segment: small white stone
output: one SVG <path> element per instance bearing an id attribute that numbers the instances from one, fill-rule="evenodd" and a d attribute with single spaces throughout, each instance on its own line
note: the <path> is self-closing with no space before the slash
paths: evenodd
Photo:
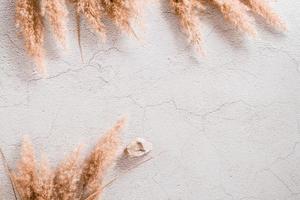
<path id="1" fill-rule="evenodd" d="M 152 150 L 152 143 L 149 142 L 142 138 L 136 138 L 129 144 L 128 144 L 125 150 L 126 154 L 132 157 L 139 157 L 144 155 L 148 153 Z"/>

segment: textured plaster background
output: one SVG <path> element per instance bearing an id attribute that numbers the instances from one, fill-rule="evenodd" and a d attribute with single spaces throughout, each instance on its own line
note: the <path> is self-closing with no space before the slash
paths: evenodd
<path id="1" fill-rule="evenodd" d="M 30 135 L 39 152 L 46 152 L 54 164 L 80 143 L 94 144 L 94 139 L 98 137 L 122 115 L 129 115 L 129 123 L 124 135 L 125 144 L 136 136 L 147 138 L 154 144 L 153 159 L 120 179 L 105 191 L 104 199 L 117 200 L 220 200 L 300 200 L 300 38 L 300 4 L 298 0 L 281 1 L 271 4 L 288 24 L 289 31 L 284 35 L 273 32 L 258 19 L 257 24 L 259 35 L 254 39 L 239 35 L 230 26 L 224 25 L 222 18 L 214 13 L 202 18 L 201 27 L 207 57 L 202 57 L 189 48 L 181 34 L 173 16 L 164 5 L 155 2 L 147 5 L 144 14 L 144 29 L 137 30 L 141 42 L 122 34 L 110 25 L 109 40 L 104 44 L 90 31 L 83 27 L 82 38 L 84 64 L 81 60 L 76 40 L 74 21 L 69 21 L 69 46 L 67 51 L 62 51 L 54 45 L 51 37 L 47 37 L 47 61 L 49 77 L 43 80 L 32 73 L 33 65 L 24 53 L 22 43 L 16 36 L 16 31 L 13 23 L 14 1 L 0 0 L 0 128 L 0 143 L 11 165 L 17 159 L 21 139 L 24 134 Z M 12 199 L 7 180 L 1 168 L 0 187 L 5 199 Z"/>

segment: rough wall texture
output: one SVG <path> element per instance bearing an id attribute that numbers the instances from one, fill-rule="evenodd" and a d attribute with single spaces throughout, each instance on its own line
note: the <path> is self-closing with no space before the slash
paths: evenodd
<path id="1" fill-rule="evenodd" d="M 174 16 L 156 2 L 148 5 L 145 11 L 144 19 L 145 29 L 137 32 L 142 38 L 141 42 L 120 34 L 112 26 L 110 39 L 104 44 L 89 30 L 83 29 L 82 36 L 84 63 L 81 61 L 74 31 L 74 21 L 69 21 L 69 49 L 64 52 L 55 47 L 50 39 L 47 39 L 49 78 L 41 79 L 32 74 L 32 65 L 24 53 L 21 41 L 17 39 L 13 22 L 14 1 L 0 0 L 0 125 L 1 131 L 0 144 L 12 164 L 17 159 L 21 135 L 29 134 L 39 151 L 46 151 L 54 164 L 78 144 L 84 142 L 90 144 L 121 115 L 128 115 L 130 120 L 124 138 L 126 142 L 136 136 L 147 138 L 154 143 L 153 159 L 116 182 L 106 190 L 104 199 L 117 200 L 131 200 L 135 199 L 152 200 L 196 200 L 237 199 L 250 200 L 259 199 L 264 200 L 279 199 L 300 200 L 300 65 L 300 16 L 298 0 L 282 1 L 272 4 L 274 8 L 288 24 L 289 31 L 284 35 L 270 32 L 268 28 L 258 21 L 259 36 L 254 39 L 239 36 L 216 15 L 210 15 L 203 18 L 201 27 L 207 56 L 202 58 L 188 48 L 174 21 Z M 8 199 L 12 199 L 11 192 L 7 187 L 7 180 L 1 169 L 0 183 L 1 193 Z"/>

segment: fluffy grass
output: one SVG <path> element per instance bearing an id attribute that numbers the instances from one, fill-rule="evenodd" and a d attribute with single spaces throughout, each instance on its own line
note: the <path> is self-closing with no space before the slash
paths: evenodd
<path id="1" fill-rule="evenodd" d="M 200 11 L 204 9 L 204 8 L 203 4 L 199 1 L 195 0 L 188 1 L 190 0 L 171 0 L 170 3 L 171 8 L 174 10 L 179 19 L 181 27 L 182 27 L 188 38 L 188 41 L 194 44 L 199 48 L 200 48 L 202 39 L 200 33 L 198 29 L 198 22 L 197 24 L 198 18 L 198 13 L 199 9 Z"/>
<path id="2" fill-rule="evenodd" d="M 67 15 L 66 2 L 63 0 L 17 0 L 16 5 L 16 25 L 24 42 L 25 48 L 29 56 L 33 58 L 37 66 L 37 68 L 40 72 L 45 73 L 44 56 L 44 48 L 43 44 L 44 40 L 44 21 L 48 20 L 55 38 L 58 42 L 65 46 L 65 23 L 67 19 Z M 119 29 L 132 35 L 136 36 L 131 24 L 131 20 L 137 19 L 138 12 L 136 1 L 138 0 L 68 0 L 69 4 L 73 6 L 77 16 L 84 19 L 89 25 L 89 26 L 93 31 L 98 33 L 102 39 L 106 39 L 106 27 L 103 21 L 104 18 L 111 20 Z"/>
<path id="3" fill-rule="evenodd" d="M 265 19 L 266 23 L 281 31 L 285 30 L 285 26 L 280 18 L 271 8 L 265 0 L 162 0 L 169 1 L 170 7 L 178 18 L 181 26 L 187 37 L 189 42 L 201 49 L 202 37 L 198 29 L 199 13 L 209 6 L 215 8 L 214 10 L 222 14 L 226 20 L 239 30 L 254 36 L 256 32 L 252 17 L 249 11 Z M 52 29 L 53 34 L 57 41 L 64 45 L 65 43 L 65 22 L 67 18 L 66 0 L 16 0 L 16 24 L 23 39 L 26 51 L 34 59 L 39 71 L 45 72 L 44 57 L 44 49 L 43 45 L 44 37 L 44 20 L 47 19 Z M 121 30 L 137 37 L 132 26 L 132 21 L 137 19 L 139 15 L 139 10 L 137 4 L 139 0 L 67 0 L 76 12 L 77 20 L 84 19 L 92 30 L 100 35 L 100 38 L 105 39 L 107 36 L 107 29 L 104 22 L 104 18 L 110 20 Z M 80 32 L 78 27 L 78 40 L 80 43 Z M 140 5 L 145 4 L 143 0 Z"/>
<path id="4" fill-rule="evenodd" d="M 201 12 L 205 8 L 209 6 L 214 8 L 214 9 L 222 14 L 225 20 L 232 24 L 236 29 L 254 36 L 256 35 L 256 30 L 254 26 L 252 17 L 249 13 L 249 11 L 260 16 L 271 26 L 280 31 L 285 30 L 285 25 L 280 18 L 271 8 L 265 0 L 169 0 L 171 8 L 177 16 L 180 22 L 182 29 L 186 34 L 189 42 L 198 47 L 201 42 L 201 37 L 199 32 L 197 28 L 198 26 L 197 22 L 199 16 L 196 11 Z"/>
<path id="5" fill-rule="evenodd" d="M 37 69 L 41 72 L 45 72 L 43 44 L 44 40 L 44 27 L 39 2 L 35 0 L 16 0 L 16 26 L 19 30 L 19 32 L 24 41 L 24 45 L 27 52 L 29 56 L 33 58 L 38 67 Z"/>
<path id="6" fill-rule="evenodd" d="M 68 13 L 64 0 L 41 0 L 41 12 L 43 17 L 47 18 L 49 22 L 52 29 L 53 34 L 56 40 L 62 44 L 64 47 L 65 45 L 65 28 L 66 18 Z"/>
<path id="7" fill-rule="evenodd" d="M 76 149 L 54 169 L 50 168 L 45 157 L 39 162 L 37 162 L 32 144 L 27 137 L 23 141 L 21 151 L 21 157 L 17 164 L 16 169 L 9 172 L 18 197 L 22 200 L 85 200 L 98 199 L 101 195 L 104 187 L 103 180 L 106 171 L 113 163 L 116 158 L 119 147 L 121 142 L 120 135 L 125 123 L 124 118 L 116 123 L 114 127 L 107 131 L 104 136 L 100 139 L 84 160 L 80 159 L 80 147 Z"/>

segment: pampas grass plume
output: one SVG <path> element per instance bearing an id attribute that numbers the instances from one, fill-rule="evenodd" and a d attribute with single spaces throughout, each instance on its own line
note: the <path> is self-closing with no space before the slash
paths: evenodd
<path id="1" fill-rule="evenodd" d="M 103 189 L 103 178 L 107 170 L 113 163 L 117 155 L 118 150 L 121 143 L 120 134 L 125 124 L 125 119 L 121 119 L 116 123 L 114 127 L 107 131 L 104 136 L 100 139 L 92 150 L 82 162 L 80 158 L 80 147 L 76 149 L 64 160 L 54 170 L 50 168 L 47 159 L 43 158 L 40 163 L 36 161 L 33 147 L 28 137 L 25 137 L 22 143 L 21 152 L 21 157 L 15 170 L 11 172 L 12 181 L 17 193 L 21 200 L 87 200 L 96 199 L 100 196 Z"/>
<path id="2" fill-rule="evenodd" d="M 24 41 L 25 48 L 29 56 L 33 58 L 38 68 L 37 69 L 41 72 L 45 72 L 44 59 L 43 45 L 44 39 L 44 30 L 42 18 L 40 10 L 40 6 L 38 1 L 34 0 L 17 0 L 16 5 L 16 25 Z"/>
<path id="3" fill-rule="evenodd" d="M 272 10 L 265 0 L 169 0 L 170 2 L 171 8 L 177 16 L 180 22 L 182 28 L 188 37 L 188 41 L 195 45 L 198 49 L 201 41 L 201 37 L 198 28 L 197 20 L 198 16 L 195 10 L 199 11 L 203 10 L 203 7 L 212 6 L 214 7 L 223 15 L 224 19 L 231 23 L 235 27 L 242 32 L 245 32 L 253 36 L 257 35 L 256 34 L 256 30 L 253 24 L 253 18 L 249 14 L 249 10 L 257 14 L 264 18 L 268 24 L 279 30 L 286 30 L 285 24 L 281 20 L 279 16 Z"/>
<path id="4" fill-rule="evenodd" d="M 200 1 L 194 0 L 170 0 L 170 5 L 171 7 L 175 12 L 179 19 L 181 27 L 188 37 L 188 41 L 200 48 L 201 42 L 202 41 L 200 32 L 199 31 L 197 25 L 198 18 L 197 13 L 198 15 L 197 9 L 204 10 L 204 6 L 203 5 Z"/>
<path id="5" fill-rule="evenodd" d="M 21 158 L 19 162 L 17 164 L 17 169 L 12 175 L 17 191 L 19 195 L 22 200 L 28 200 L 34 198 L 35 194 L 35 189 L 34 187 L 37 180 L 36 166 L 36 162 L 34 154 L 34 150 L 32 145 L 28 137 L 26 135 L 23 140 L 21 150 Z"/>
<path id="6" fill-rule="evenodd" d="M 212 2 L 220 11 L 223 14 L 224 18 L 234 25 L 237 29 L 239 29 L 244 32 L 246 32 L 254 36 L 256 35 L 256 31 L 254 27 L 251 23 L 251 19 L 248 15 L 247 12 L 248 8 L 238 0 L 213 0 Z"/>
<path id="7" fill-rule="evenodd" d="M 135 19 L 138 15 L 138 11 L 137 7 L 136 0 L 101 0 L 101 5 L 103 8 L 108 18 L 112 20 L 116 25 L 118 27 L 122 30 L 130 34 L 136 35 L 131 25 L 131 19 Z"/>
<path id="8" fill-rule="evenodd" d="M 139 14 L 138 3 L 145 4 L 138 0 L 16 0 L 16 24 L 23 39 L 26 51 L 34 59 L 39 71 L 45 74 L 46 71 L 44 63 L 44 51 L 43 47 L 44 37 L 44 26 L 43 22 L 44 18 L 48 20 L 55 38 L 65 47 L 65 25 L 67 13 L 66 2 L 67 1 L 73 6 L 76 13 L 78 41 L 81 54 L 82 55 L 80 40 L 80 18 L 85 19 L 91 28 L 100 35 L 103 40 L 106 39 L 107 29 L 104 23 L 104 18 L 108 19 L 114 23 L 119 29 L 133 35 L 138 38 L 133 29 L 132 24 L 132 20 L 136 19 Z M 256 36 L 256 30 L 253 24 L 253 20 L 250 11 L 264 18 L 267 23 L 279 30 L 286 30 L 286 26 L 265 0 L 167 0 L 171 8 L 178 18 L 183 31 L 187 36 L 189 42 L 196 46 L 197 50 L 203 53 L 201 49 L 202 38 L 198 28 L 199 13 L 209 6 L 215 7 L 217 11 L 221 13 L 225 20 L 231 23 L 235 28 L 252 36 Z"/>
<path id="9" fill-rule="evenodd" d="M 265 0 L 244 0 L 245 4 L 255 13 L 259 15 L 265 19 L 267 23 L 274 27 L 275 28 L 282 31 L 286 30 L 286 26 L 282 21 L 278 15 L 273 11 Z"/>
<path id="10" fill-rule="evenodd" d="M 120 137 L 120 133 L 124 127 L 125 123 L 125 118 L 117 122 L 114 127 L 107 132 L 104 137 L 100 139 L 92 151 L 88 156 L 83 164 L 83 168 L 81 176 L 81 181 L 83 190 L 85 190 L 84 197 L 88 198 L 91 195 L 98 191 L 102 184 L 103 178 L 105 172 L 115 159 L 117 152 L 119 146 L 121 142 Z M 99 194 L 95 196 L 91 199 L 96 199 Z"/>
<path id="11" fill-rule="evenodd" d="M 41 12 L 43 16 L 47 18 L 49 22 L 53 32 L 55 39 L 59 42 L 64 46 L 65 46 L 65 26 L 67 14 L 68 14 L 64 0 L 41 0 Z"/>
<path id="12" fill-rule="evenodd" d="M 96 32 L 104 39 L 105 39 L 106 34 L 106 30 L 105 26 L 102 21 L 103 15 L 103 11 L 101 7 L 100 2 L 97 0 L 71 0 L 69 1 L 73 4 L 78 15 L 83 15 L 86 20 L 95 31 Z"/>
<path id="13" fill-rule="evenodd" d="M 54 173 L 54 177 L 53 181 L 54 187 L 53 197 L 56 199 L 72 200 L 77 198 L 79 194 L 78 187 L 80 175 L 79 160 L 80 162 L 80 153 L 81 147 L 79 147 L 74 150 L 65 160 L 61 162 L 57 168 Z"/>

